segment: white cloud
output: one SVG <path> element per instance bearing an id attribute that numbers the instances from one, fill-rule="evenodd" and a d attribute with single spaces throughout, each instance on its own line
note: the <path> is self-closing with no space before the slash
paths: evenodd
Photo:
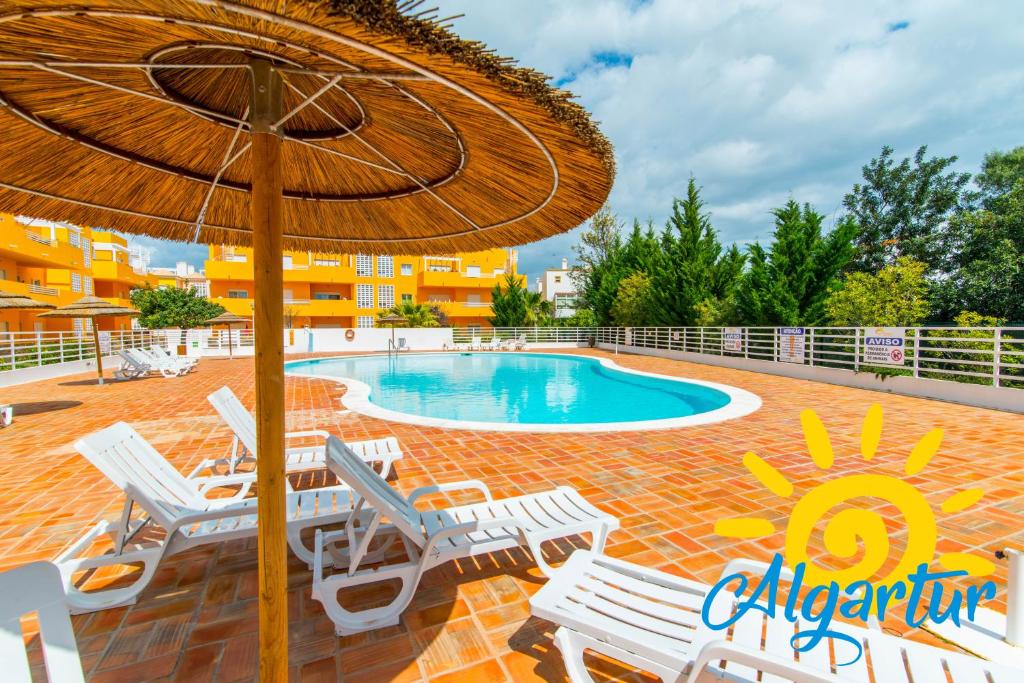
<path id="1" fill-rule="evenodd" d="M 1019 60 L 1024 40 L 1024 3 L 978 3 L 967 0 L 912 0 L 898 4 L 877 0 L 859 3 L 792 0 L 739 0 L 712 2 L 693 0 L 531 0 L 513 3 L 472 0 L 439 0 L 442 14 L 467 13 L 455 26 L 461 35 L 482 41 L 559 79 L 574 76 L 565 87 L 577 94 L 615 145 L 619 173 L 609 202 L 623 219 L 662 222 L 692 173 L 702 187 L 715 224 L 726 241 L 764 239 L 772 233 L 771 209 L 792 197 L 834 218 L 844 194 L 859 178 L 861 167 L 887 143 L 903 156 L 925 143 L 934 155 L 959 155 L 962 169 L 974 171 L 987 151 L 1024 144 L 1024 64 Z M 532 275 L 568 256 L 574 233 L 523 247 L 519 266 Z M 598 53 L 632 55 L 632 65 L 606 68 L 585 61 Z"/>

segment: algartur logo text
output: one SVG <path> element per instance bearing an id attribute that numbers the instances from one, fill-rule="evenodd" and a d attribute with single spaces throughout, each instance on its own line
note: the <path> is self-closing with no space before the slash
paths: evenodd
<path id="1" fill-rule="evenodd" d="M 995 597 L 996 585 L 989 581 L 944 595 L 942 580 L 963 576 L 984 577 L 994 572 L 994 565 L 984 558 L 964 553 L 936 554 L 938 534 L 935 515 L 923 492 L 904 479 L 888 475 L 856 473 L 825 481 L 803 494 L 793 505 L 785 532 L 784 556 L 778 553 L 754 589 L 746 596 L 751 581 L 742 574 L 724 577 L 710 591 L 701 617 L 711 629 L 727 629 L 749 610 L 758 610 L 774 618 L 779 610 L 788 621 L 811 627 L 796 633 L 790 642 L 797 651 L 810 650 L 826 636 L 854 644 L 857 654 L 847 665 L 863 656 L 859 641 L 829 627 L 836 612 L 848 619 L 866 622 L 873 616 L 883 621 L 887 609 L 904 602 L 908 626 L 920 626 L 927 618 L 938 624 L 950 618 L 958 626 L 962 609 L 970 619 L 981 600 Z M 812 462 L 822 471 L 830 470 L 836 463 L 829 435 L 814 410 L 802 411 L 801 423 Z M 771 494 L 787 499 L 794 497 L 794 486 L 776 468 L 752 452 L 745 455 L 742 463 Z M 763 517 L 720 519 L 715 526 L 716 534 L 737 539 L 761 538 L 776 533 L 775 523 Z M 939 450 L 944 432 L 934 428 L 918 441 L 904 463 L 906 478 L 920 474 Z M 860 448 L 863 461 L 870 462 L 877 452 L 882 430 L 882 409 L 878 404 L 870 406 L 862 427 Z M 978 502 L 984 493 L 976 487 L 957 491 L 938 504 L 943 514 L 957 514 Z M 822 541 L 836 568 L 819 565 L 807 555 L 814 527 L 837 507 L 842 507 L 827 518 Z M 901 557 L 890 559 L 891 545 L 886 520 L 896 509 L 906 529 Z M 722 621 L 713 621 L 710 608 L 719 592 L 729 590 L 738 600 L 735 609 Z M 928 571 L 934 560 L 946 571 Z M 885 517 L 872 507 L 885 506 Z M 791 584 L 780 588 L 785 577 Z M 810 589 L 799 599 L 801 589 Z M 925 592 L 931 595 L 924 605 Z"/>

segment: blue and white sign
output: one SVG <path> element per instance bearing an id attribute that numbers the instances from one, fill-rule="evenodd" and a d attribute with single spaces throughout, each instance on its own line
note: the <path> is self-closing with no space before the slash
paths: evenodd
<path id="1" fill-rule="evenodd" d="M 779 360 L 783 362 L 797 363 L 802 364 L 805 362 L 805 328 L 801 327 L 779 328 Z"/>
<path id="2" fill-rule="evenodd" d="M 737 327 L 727 327 L 723 329 L 723 337 L 722 342 L 724 351 L 735 352 L 743 352 L 743 338 L 742 329 Z"/>
<path id="3" fill-rule="evenodd" d="M 904 365 L 905 359 L 905 328 L 885 327 L 878 327 L 874 328 L 863 328 L 863 362 L 871 364 Z"/>

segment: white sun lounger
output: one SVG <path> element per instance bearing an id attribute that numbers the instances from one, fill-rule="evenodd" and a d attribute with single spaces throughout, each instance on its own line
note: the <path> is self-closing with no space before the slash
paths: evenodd
<path id="1" fill-rule="evenodd" d="M 140 348 L 134 350 L 141 356 L 149 359 L 154 365 L 162 370 L 168 370 L 182 376 L 195 370 L 196 364 L 181 356 L 171 355 L 162 349 L 158 350 L 159 346 L 155 346 L 149 349 Z"/>
<path id="2" fill-rule="evenodd" d="M 198 364 L 198 359 L 169 353 L 166 349 L 158 345 L 150 347 L 149 353 L 159 358 L 164 359 L 173 364 L 181 367 L 186 368 L 190 371 Z"/>
<path id="3" fill-rule="evenodd" d="M 149 373 L 159 373 L 165 377 L 177 377 L 182 375 L 188 371 L 177 367 L 165 361 L 159 359 L 141 349 L 125 349 L 118 353 L 124 358 L 131 358 L 134 362 L 133 367 L 137 372 L 143 367 L 147 367 Z"/>
<path id="4" fill-rule="evenodd" d="M 208 395 L 208 400 L 233 432 L 232 448 L 228 458 L 202 461 L 193 474 L 206 470 L 215 471 L 224 466 L 229 473 L 234 473 L 238 465 L 248 461 L 254 461 L 256 452 L 256 424 L 252 415 L 238 399 L 230 388 L 226 386 Z M 323 430 L 308 430 L 285 433 L 285 440 L 304 438 L 318 440 L 315 445 L 286 448 L 285 456 L 286 473 L 325 468 L 325 443 L 330 434 Z M 349 447 L 367 462 L 380 463 L 381 476 L 387 478 L 391 472 L 393 463 L 403 458 L 403 453 L 396 438 L 387 437 L 382 439 L 365 440 L 346 443 Z"/>
<path id="5" fill-rule="evenodd" d="M 471 350 L 482 350 L 483 346 L 481 339 L 481 337 L 477 336 L 472 336 L 471 341 L 469 345 Z"/>
<path id="6" fill-rule="evenodd" d="M 483 482 L 471 481 L 418 488 L 406 497 L 395 490 L 342 442 L 332 437 L 327 444 L 328 467 L 357 494 L 356 512 L 370 511 L 369 523 L 360 514 L 358 527 L 348 522 L 343 530 L 325 534 L 316 531 L 312 597 L 321 602 L 340 636 L 396 624 L 412 598 L 425 571 L 449 561 L 527 545 L 541 571 L 548 576 L 553 571 L 542 558 L 541 543 L 590 532 L 592 548 L 602 550 L 608 533 L 619 527 L 617 519 L 595 508 L 571 488 L 561 487 L 545 492 L 494 501 Z M 399 578 L 403 586 L 389 605 L 350 612 L 339 603 L 337 592 L 349 587 Z M 482 493 L 486 502 L 443 509 L 419 511 L 413 505 L 423 494 L 472 488 Z M 361 569 L 360 564 L 378 562 L 396 536 L 404 546 L 408 561 Z M 344 572 L 325 577 L 323 567 L 325 551 Z M 374 539 L 386 542 L 371 552 L 370 545 Z M 385 517 L 391 524 L 381 524 Z"/>
<path id="7" fill-rule="evenodd" d="M 500 338 L 495 334 L 487 346 L 488 350 L 493 351 L 497 351 L 502 350 L 503 344 Z"/>
<path id="8" fill-rule="evenodd" d="M 406 352 L 411 351 L 411 347 L 409 347 L 407 343 L 407 339 L 403 337 L 399 337 L 397 340 L 396 350 L 400 352 Z"/>
<path id="9" fill-rule="evenodd" d="M 773 619 L 756 610 L 748 610 L 730 630 L 711 630 L 700 617 L 710 586 L 587 551 L 577 551 L 530 600 L 532 614 L 561 626 L 554 635 L 571 683 L 593 683 L 582 656 L 587 649 L 659 676 L 662 680 L 692 683 L 717 681 L 777 683 L 790 680 L 812 683 L 870 683 L 947 683 L 946 670 L 953 683 L 1014 683 L 1024 680 L 1024 673 L 998 664 L 884 634 L 880 631 L 833 621 L 828 628 L 856 639 L 865 650 L 859 660 L 846 666 L 835 666 L 854 659 L 857 648 L 842 639 L 825 638 L 810 650 L 797 654 L 789 643 L 795 632 L 814 626 L 789 623 L 778 613 Z M 735 594 L 722 589 L 709 609 L 715 624 L 734 614 Z M 740 572 L 763 575 L 767 564 L 737 559 L 727 564 L 722 577 Z M 788 581 L 793 577 L 787 570 L 782 576 Z"/>
<path id="10" fill-rule="evenodd" d="M 47 677 L 52 683 L 84 683 L 85 679 L 68 610 L 59 570 L 50 562 L 35 562 L 3 572 L 0 576 L 0 659 L 3 667 L 3 680 L 12 683 L 31 683 L 33 679 L 20 622 L 22 616 L 35 612 L 39 625 L 39 634 Z"/>
<path id="11" fill-rule="evenodd" d="M 255 473 L 198 479 L 186 479 L 130 426 L 121 422 L 79 440 L 74 447 L 126 494 L 127 499 L 119 523 L 100 522 L 55 561 L 61 572 L 70 605 L 75 612 L 93 611 L 133 603 L 152 578 L 162 558 L 194 547 L 254 536 L 257 528 L 256 498 L 240 500 L 241 491 L 230 498 L 208 499 L 205 494 L 216 487 L 238 484 L 244 489 L 256 479 Z M 307 528 L 344 521 L 352 511 L 352 492 L 345 485 L 287 493 L 287 541 L 296 555 L 311 565 L 313 556 L 300 539 L 300 533 Z M 73 586 L 73 574 L 82 570 L 129 563 L 143 563 L 142 575 L 130 586 L 86 593 Z M 127 548 L 133 537 L 150 521 L 166 531 L 162 541 Z M 114 553 L 91 558 L 80 557 L 99 536 L 109 532 L 115 537 Z M 145 511 L 149 517 L 131 521 L 132 508 L 136 503 Z"/>

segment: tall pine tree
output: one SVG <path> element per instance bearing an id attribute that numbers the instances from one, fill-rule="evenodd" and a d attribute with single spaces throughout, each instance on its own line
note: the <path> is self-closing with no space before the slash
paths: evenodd
<path id="1" fill-rule="evenodd" d="M 736 295 L 735 322 L 747 325 L 814 325 L 824 320 L 824 301 L 838 285 L 839 276 L 854 254 L 853 241 L 857 234 L 857 226 L 852 219 L 846 218 L 840 221 L 832 232 L 822 235 L 823 217 L 808 204 L 801 206 L 791 199 L 787 204 L 774 210 L 775 226 L 772 244 L 768 250 L 756 243 L 749 247 L 750 267 L 742 278 Z"/>

